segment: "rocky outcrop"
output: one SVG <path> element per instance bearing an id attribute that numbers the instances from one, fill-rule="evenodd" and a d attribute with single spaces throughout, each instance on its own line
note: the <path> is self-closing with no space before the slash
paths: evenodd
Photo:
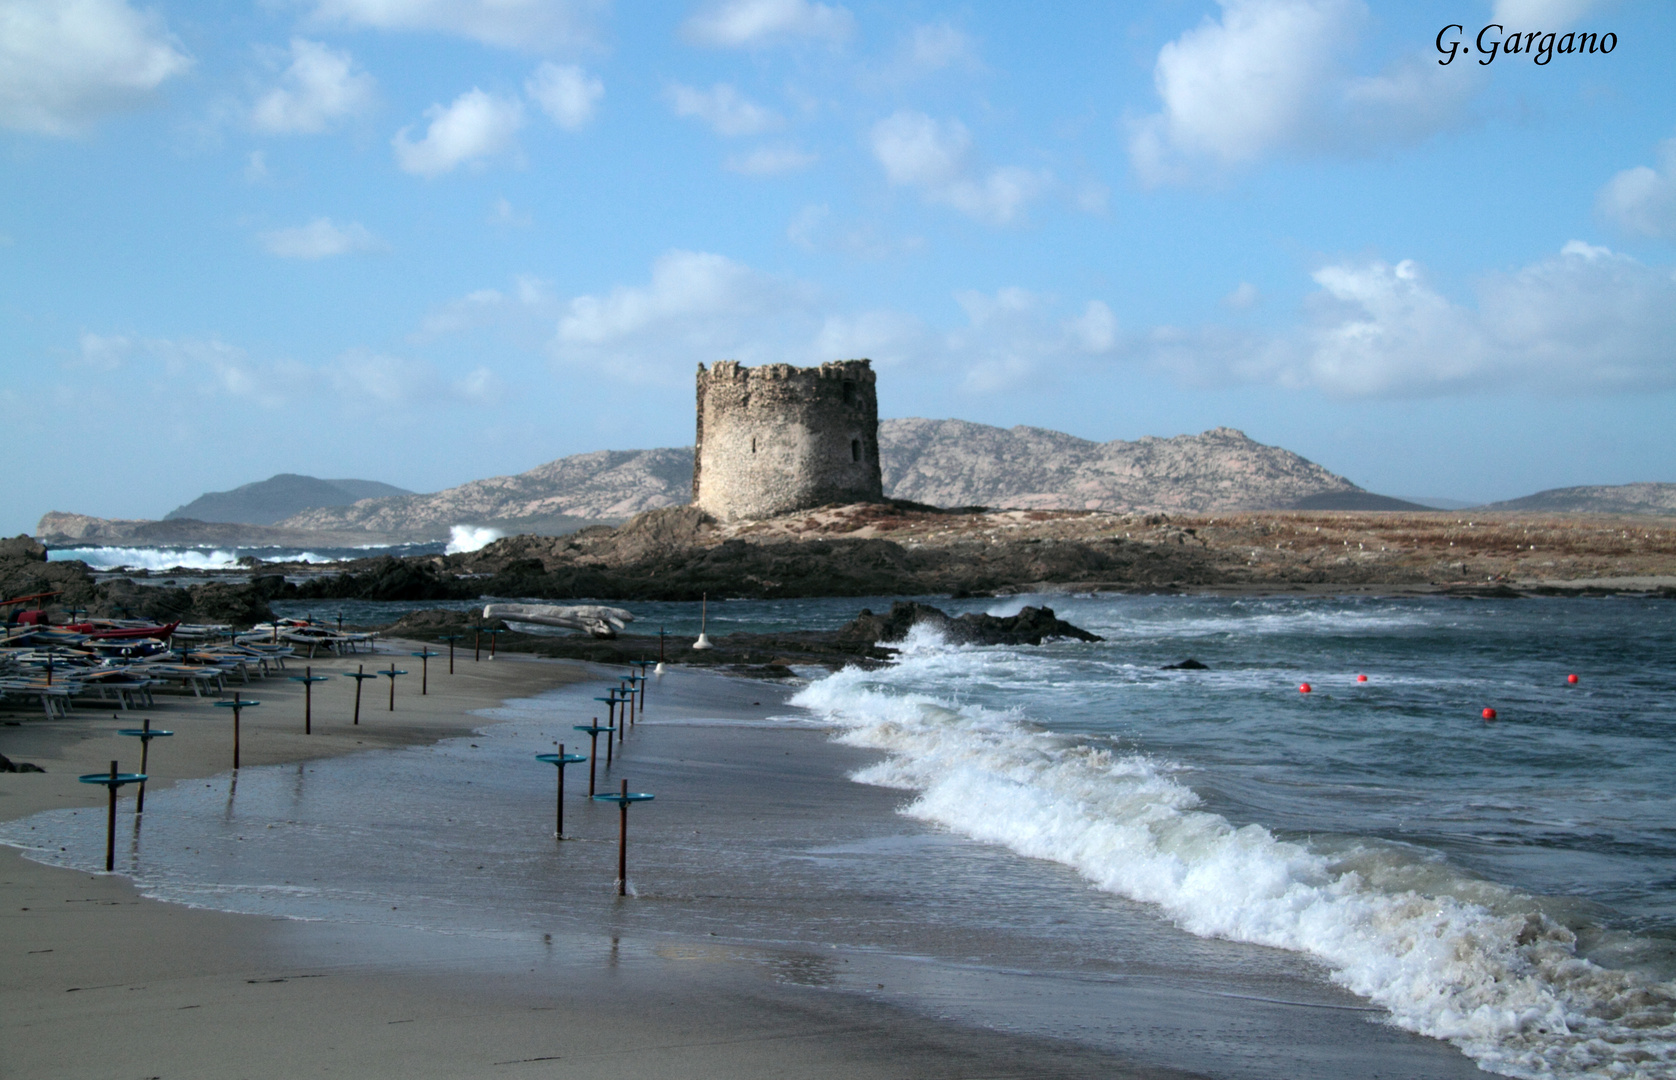
<path id="1" fill-rule="evenodd" d="M 20 535 L 13 538 L 0 540 L 0 558 L 12 557 L 41 562 L 47 562 L 47 547 L 28 535 Z"/>
<path id="2" fill-rule="evenodd" d="M 956 420 L 912 419 L 889 420 L 880 425 L 880 450 L 888 496 L 936 506 L 982 505 L 992 507 L 1123 511 L 1220 512 L 1233 509 L 1286 509 L 1311 496 L 1362 491 L 1355 484 L 1289 451 L 1259 443 L 1232 428 L 1217 428 L 1198 435 L 1096 442 L 1045 429 L 1022 426 L 1006 429 Z"/>
<path id="3" fill-rule="evenodd" d="M 45 605 L 59 611 L 80 610 L 95 618 L 144 618 L 162 622 L 179 621 L 247 626 L 273 617 L 267 601 L 272 592 L 271 586 L 211 582 L 186 587 L 139 585 L 125 577 L 97 582 L 84 562 L 75 561 L 44 562 L 31 557 L 0 552 L 0 599 L 55 592 Z"/>
<path id="4" fill-rule="evenodd" d="M 1051 608 L 1025 606 L 1017 615 L 1001 617 L 980 613 L 967 613 L 952 618 L 936 607 L 911 601 L 896 601 L 884 616 L 876 615 L 869 609 L 862 609 L 858 617 L 838 632 L 838 641 L 869 644 L 901 642 L 915 626 L 925 625 L 951 643 L 985 645 L 1038 645 L 1049 639 L 1071 639 L 1083 641 L 1102 641 L 1101 637 L 1057 618 Z"/>

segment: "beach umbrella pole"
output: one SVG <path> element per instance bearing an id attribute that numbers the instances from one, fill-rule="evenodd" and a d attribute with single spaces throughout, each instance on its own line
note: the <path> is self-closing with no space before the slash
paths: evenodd
<path id="1" fill-rule="evenodd" d="M 116 823 L 118 762 L 114 760 L 110 762 L 110 781 L 107 786 L 109 795 L 108 801 L 107 846 L 105 860 L 105 869 L 108 873 L 114 869 L 114 850 Z"/>
<path id="2" fill-rule="evenodd" d="M 142 759 L 140 771 L 143 775 L 147 773 L 149 742 L 150 721 L 147 717 L 143 722 L 143 729 L 147 734 L 141 738 L 142 748 Z M 145 783 L 143 780 L 138 787 L 136 813 L 142 815 L 145 791 Z"/>
<path id="3" fill-rule="evenodd" d="M 628 802 L 628 781 L 624 779 L 621 786 L 619 842 L 617 883 L 619 896 L 626 896 L 626 849 Z M 112 789 L 111 818 L 112 835 L 114 840 L 115 802 L 115 788 Z M 115 762 L 111 766 L 115 775 Z"/>

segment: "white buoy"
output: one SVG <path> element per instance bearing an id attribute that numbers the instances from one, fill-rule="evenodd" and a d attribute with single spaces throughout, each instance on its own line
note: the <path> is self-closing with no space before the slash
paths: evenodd
<path id="1" fill-rule="evenodd" d="M 701 631 L 692 648 L 696 650 L 707 650 L 713 648 L 705 632 L 707 624 L 707 592 L 701 595 Z"/>
<path id="2" fill-rule="evenodd" d="M 664 674 L 665 666 L 663 662 L 659 662 L 654 669 L 654 674 L 661 677 Z"/>

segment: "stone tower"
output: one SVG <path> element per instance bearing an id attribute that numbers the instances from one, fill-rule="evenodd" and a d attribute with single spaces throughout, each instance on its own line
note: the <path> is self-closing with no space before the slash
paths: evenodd
<path id="1" fill-rule="evenodd" d="M 700 363 L 697 375 L 697 433 L 693 481 L 694 505 L 721 520 L 762 518 L 828 504 L 883 501 L 875 380 L 869 359 L 828 362 L 815 369 L 774 363 L 747 369 L 735 361 L 719 361 L 707 369 Z"/>

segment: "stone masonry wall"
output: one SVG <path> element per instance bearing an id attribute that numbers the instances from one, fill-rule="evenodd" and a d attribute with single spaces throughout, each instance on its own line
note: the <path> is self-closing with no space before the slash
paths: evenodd
<path id="1" fill-rule="evenodd" d="M 734 361 L 720 361 L 697 372 L 697 434 L 693 484 L 694 504 L 720 520 L 761 518 L 833 503 L 884 501 L 879 458 L 876 385 L 869 359 L 828 362 L 815 369 L 775 363 L 747 369 Z"/>

